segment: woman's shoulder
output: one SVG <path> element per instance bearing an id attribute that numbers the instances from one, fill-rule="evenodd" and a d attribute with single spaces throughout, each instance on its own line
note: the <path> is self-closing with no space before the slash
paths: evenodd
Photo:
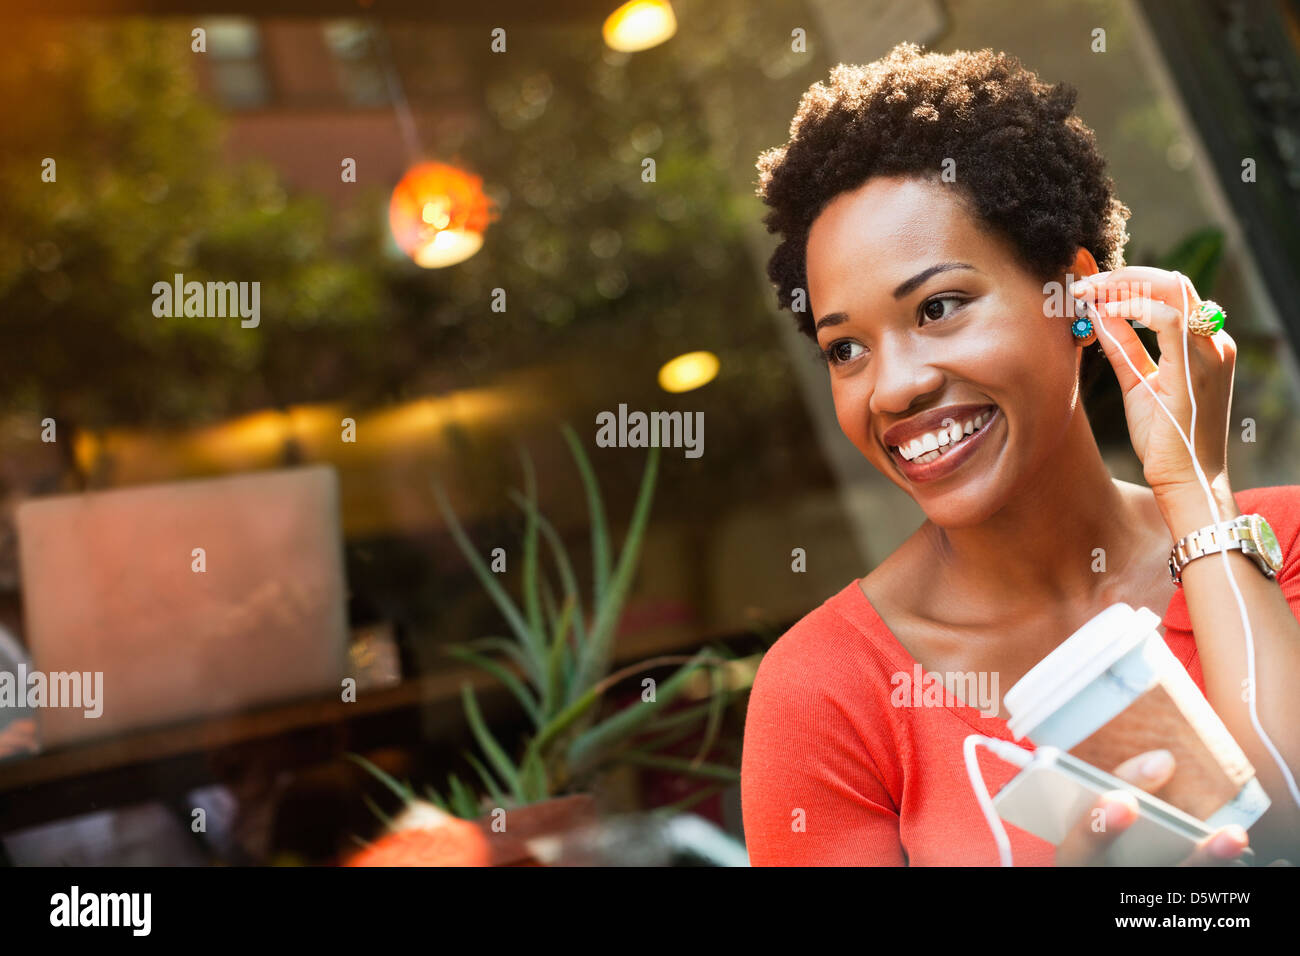
<path id="1" fill-rule="evenodd" d="M 867 603 L 856 578 L 792 625 L 763 655 L 750 689 L 745 724 L 743 779 L 747 768 L 752 780 L 757 768 L 796 765 L 816 751 L 816 761 L 833 760 L 831 754 L 850 755 L 854 767 L 865 767 L 875 764 L 873 753 L 889 748 L 893 723 L 901 713 L 888 702 L 893 686 L 888 677 L 893 668 L 877 646 L 881 638 L 863 618 L 862 605 Z"/>
<path id="2" fill-rule="evenodd" d="M 888 669 L 888 662 L 879 649 L 889 636 L 879 617 L 870 613 L 870 607 L 855 578 L 797 621 L 774 642 L 764 655 L 755 678 L 754 692 L 776 687 L 825 691 L 843 684 L 850 684 L 860 689 L 872 671 Z"/>

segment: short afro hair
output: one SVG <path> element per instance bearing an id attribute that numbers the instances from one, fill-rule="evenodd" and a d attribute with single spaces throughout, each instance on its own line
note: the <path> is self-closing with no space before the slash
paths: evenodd
<path id="1" fill-rule="evenodd" d="M 795 289 L 806 289 L 806 243 L 812 223 L 832 199 L 878 175 L 938 177 L 948 159 L 955 161 L 960 194 L 980 220 L 1011 243 L 1030 272 L 1046 281 L 1066 271 L 1080 246 L 1090 251 L 1103 271 L 1122 267 L 1129 209 L 1116 197 L 1092 131 L 1073 113 L 1077 93 L 1067 84 L 1046 85 L 1014 57 L 986 49 L 976 52 L 924 53 L 914 44 L 902 43 L 883 58 L 864 66 L 840 64 L 831 69 L 829 86 L 818 81 L 804 93 L 790 127 L 790 141 L 760 154 L 757 195 L 771 208 L 763 220 L 769 232 L 783 236 L 766 266 L 782 308 L 790 308 Z M 812 314 L 806 310 L 795 314 L 800 331 L 815 340 Z M 1085 366 L 1105 364 L 1098 345 L 1085 356 Z M 1098 369 L 1084 373 L 1086 388 Z"/>

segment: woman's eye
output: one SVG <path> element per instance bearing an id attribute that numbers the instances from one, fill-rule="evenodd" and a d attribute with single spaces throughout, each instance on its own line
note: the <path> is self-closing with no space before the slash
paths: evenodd
<path id="1" fill-rule="evenodd" d="M 922 307 L 922 311 L 926 318 L 934 320 L 941 320 L 946 318 L 959 308 L 962 301 L 960 297 L 952 296 L 929 299 Z"/>
<path id="2" fill-rule="evenodd" d="M 829 363 L 838 365 L 851 361 L 859 355 L 863 349 L 860 344 L 849 340 L 842 340 L 834 343 L 822 353 Z"/>

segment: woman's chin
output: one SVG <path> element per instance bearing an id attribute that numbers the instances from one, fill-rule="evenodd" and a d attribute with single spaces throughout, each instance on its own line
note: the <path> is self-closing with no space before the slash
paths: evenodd
<path id="1" fill-rule="evenodd" d="M 941 528 L 952 530 L 978 526 L 986 522 L 992 514 L 996 513 L 997 507 L 989 503 L 987 497 L 977 500 L 930 502 L 918 502 L 930 523 Z"/>
<path id="2" fill-rule="evenodd" d="M 916 486 L 904 488 L 934 525 L 948 529 L 975 527 L 986 522 L 1006 504 L 1008 492 L 995 473 L 973 477 L 959 484 L 954 483 L 949 490 L 942 490 L 938 487 Z"/>

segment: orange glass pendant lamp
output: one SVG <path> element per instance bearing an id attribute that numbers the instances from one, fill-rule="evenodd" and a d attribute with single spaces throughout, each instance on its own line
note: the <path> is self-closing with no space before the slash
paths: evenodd
<path id="1" fill-rule="evenodd" d="M 410 168 L 395 187 L 391 197 L 389 211 L 390 227 L 398 246 L 420 266 L 426 268 L 440 268 L 454 265 L 471 257 L 482 247 L 486 226 L 498 218 L 498 210 L 482 189 L 482 178 L 447 164 L 435 162 L 422 162 Z"/>

